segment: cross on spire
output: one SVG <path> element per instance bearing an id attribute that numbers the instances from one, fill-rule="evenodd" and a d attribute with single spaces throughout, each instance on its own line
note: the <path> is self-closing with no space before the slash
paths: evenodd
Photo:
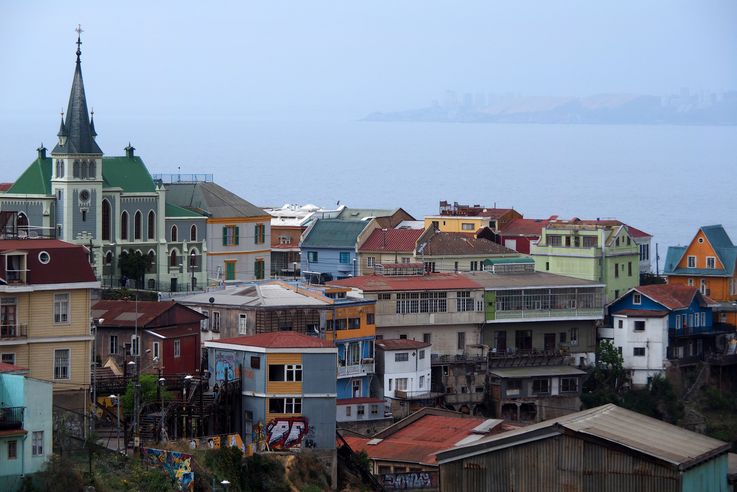
<path id="1" fill-rule="evenodd" d="M 76 27 L 75 31 L 78 35 L 78 39 L 76 43 L 77 45 L 77 49 L 76 53 L 77 57 L 77 63 L 80 63 L 81 49 L 81 33 L 84 32 L 81 28 L 81 24 L 78 24 L 77 29 Z"/>

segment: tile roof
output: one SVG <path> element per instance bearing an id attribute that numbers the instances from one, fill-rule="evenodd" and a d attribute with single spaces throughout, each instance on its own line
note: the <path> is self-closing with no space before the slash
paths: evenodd
<path id="1" fill-rule="evenodd" d="M 491 452 L 519 444 L 528 443 L 532 440 L 550 438 L 552 433 L 568 432 L 583 438 L 591 437 L 627 448 L 635 453 L 645 455 L 667 463 L 678 470 L 685 470 L 729 451 L 730 445 L 723 442 L 611 404 L 609 404 L 548 420 L 515 430 L 483 438 L 477 442 L 467 446 L 452 448 L 442 452 L 437 456 L 440 463 L 454 461 L 462 457 L 468 457 Z"/>
<path id="2" fill-rule="evenodd" d="M 416 251 L 418 255 L 431 256 L 452 256 L 471 255 L 475 256 L 484 255 L 504 255 L 519 256 L 519 253 L 513 250 L 487 239 L 479 238 L 472 234 L 453 232 L 441 232 L 433 229 L 429 229 L 418 242 Z"/>
<path id="3" fill-rule="evenodd" d="M 365 451 L 371 459 L 420 463 L 431 465 L 437 464 L 435 453 L 454 445 L 471 434 L 475 434 L 474 429 L 486 422 L 484 418 L 437 415 L 425 415 L 389 435 L 378 439 L 373 439 L 350 436 L 343 437 L 355 452 Z M 379 440 L 377 444 L 368 443 Z"/>
<path id="4" fill-rule="evenodd" d="M 652 284 L 654 285 L 637 286 L 635 290 L 664 306 L 672 310 L 688 308 L 699 290 L 695 287 L 685 285 L 665 284 Z"/>
<path id="5" fill-rule="evenodd" d="M 326 283 L 330 285 L 357 288 L 365 292 L 400 291 L 445 290 L 451 290 L 480 289 L 482 286 L 470 278 L 460 274 L 452 273 L 430 273 L 425 275 L 411 276 L 398 276 L 368 275 L 336 280 Z"/>
<path id="6" fill-rule="evenodd" d="M 356 245 L 356 240 L 358 236 L 364 229 L 369 222 L 358 220 L 322 219 L 317 219 L 307 233 L 301 244 L 301 248 L 331 248 L 354 249 Z"/>
<path id="7" fill-rule="evenodd" d="M 264 333 L 251 336 L 246 336 L 212 340 L 215 342 L 227 344 L 268 348 L 334 348 L 334 344 L 329 341 L 295 332 L 287 331 L 281 331 L 279 332 Z"/>
<path id="8" fill-rule="evenodd" d="M 179 306 L 188 310 L 192 309 L 173 301 L 148 301 L 122 300 L 100 300 L 91 307 L 92 318 L 104 318 L 103 327 L 134 327 L 137 325 L 142 329 L 157 318 L 169 310 Z M 204 319 L 204 315 L 192 311 Z"/>
<path id="9" fill-rule="evenodd" d="M 30 370 L 27 368 L 8 363 L 0 362 L 0 373 L 13 374 L 19 374 L 26 373 Z"/>
<path id="10" fill-rule="evenodd" d="M 430 347 L 431 343 L 419 341 L 408 339 L 383 339 L 375 341 L 375 345 L 385 350 L 393 350 L 412 349 L 416 349 L 426 347 Z"/>
<path id="11" fill-rule="evenodd" d="M 212 182 L 197 182 L 193 183 L 182 183 L 166 184 L 167 200 L 180 206 L 216 218 L 247 217 L 266 217 L 271 218 L 267 212 L 221 186 Z"/>
<path id="12" fill-rule="evenodd" d="M 21 251 L 27 253 L 26 257 L 28 273 L 26 283 L 30 285 L 88 282 L 96 282 L 97 280 L 89 263 L 89 254 L 86 247 L 53 239 L 19 239 L 17 240 L 0 240 L 0 253 L 15 251 Z M 6 279 L 5 265 L 4 260 L 0 265 L 0 284 Z M 45 264 L 40 262 L 39 255 L 43 250 L 49 254 L 49 261 Z"/>
<path id="13" fill-rule="evenodd" d="M 414 252 L 416 243 L 420 236 L 424 233 L 424 229 L 375 229 L 359 248 L 360 252 L 396 251 L 409 253 Z"/>
<path id="14" fill-rule="evenodd" d="M 516 218 L 501 226 L 499 233 L 504 236 L 540 236 L 544 227 L 549 223 L 549 219 L 534 219 Z"/>
<path id="15" fill-rule="evenodd" d="M 359 398 L 336 399 L 336 405 L 364 404 L 371 404 L 378 403 L 382 404 L 386 403 L 385 400 L 379 398 L 363 397 L 357 397 Z"/>

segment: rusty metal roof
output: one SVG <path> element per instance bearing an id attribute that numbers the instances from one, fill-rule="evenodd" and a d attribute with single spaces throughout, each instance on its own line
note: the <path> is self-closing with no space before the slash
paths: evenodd
<path id="1" fill-rule="evenodd" d="M 594 438 L 601 442 L 603 446 L 612 445 L 627 448 L 634 453 L 646 455 L 681 470 L 690 468 L 702 462 L 729 451 L 730 445 L 726 443 L 611 404 L 605 405 L 545 421 L 522 428 L 484 438 L 473 444 L 462 448 L 452 448 L 438 454 L 438 462 L 442 463 L 490 452 L 535 440 L 543 439 L 566 433 Z"/>

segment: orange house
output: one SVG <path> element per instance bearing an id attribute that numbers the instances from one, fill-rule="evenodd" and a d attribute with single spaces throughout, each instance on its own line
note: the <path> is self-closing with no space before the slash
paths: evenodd
<path id="1" fill-rule="evenodd" d="M 732 242 L 722 225 L 702 226 L 688 246 L 669 246 L 666 258 L 664 272 L 670 284 L 695 286 L 704 294 L 720 304 L 715 310 L 716 321 L 737 326 L 737 305 L 732 303 L 737 300 L 737 247 Z"/>

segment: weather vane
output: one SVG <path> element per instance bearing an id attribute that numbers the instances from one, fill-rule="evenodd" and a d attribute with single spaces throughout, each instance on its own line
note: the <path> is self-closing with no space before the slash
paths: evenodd
<path id="1" fill-rule="evenodd" d="M 77 28 L 74 30 L 76 31 L 78 35 L 78 39 L 76 43 L 78 46 L 76 53 L 78 62 L 80 61 L 81 49 L 81 43 L 82 45 L 81 38 L 81 33 L 84 32 L 81 28 L 81 24 L 78 24 Z"/>

